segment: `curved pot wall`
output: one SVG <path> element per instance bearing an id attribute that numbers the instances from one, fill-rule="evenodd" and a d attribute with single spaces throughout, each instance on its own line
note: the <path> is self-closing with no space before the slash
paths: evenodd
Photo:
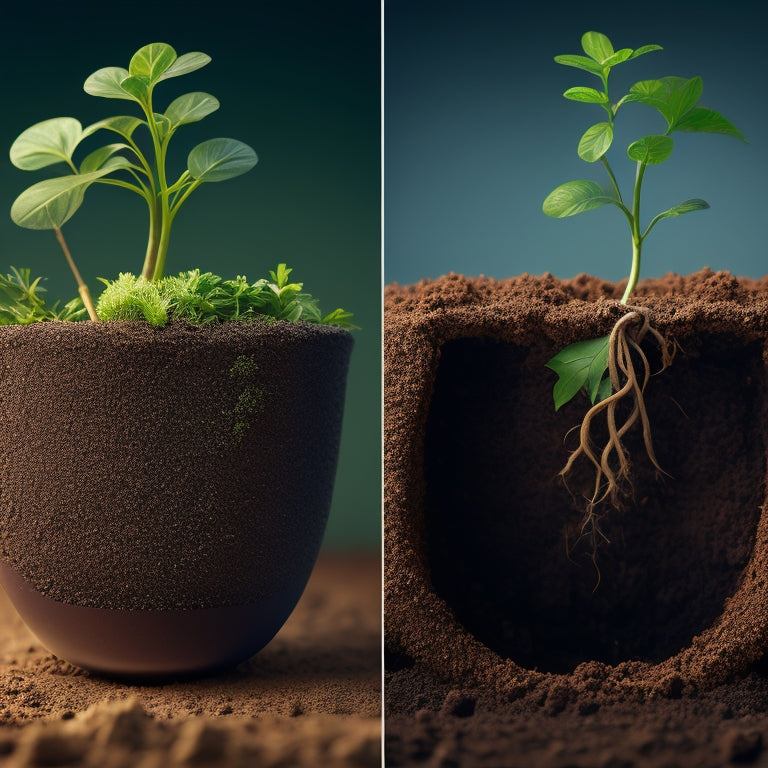
<path id="1" fill-rule="evenodd" d="M 336 466 L 351 336 L 343 330 L 301 323 L 274 322 L 152 328 L 142 323 L 51 323 L 0 328 L 0 537 L 5 585 L 23 615 L 52 650 L 84 647 L 74 629 L 91 612 L 105 628 L 113 615 L 117 624 L 109 641 L 94 640 L 81 659 L 72 650 L 59 654 L 86 667 L 114 673 L 149 674 L 189 671 L 240 661 L 258 650 L 275 634 L 298 600 L 316 559 L 328 515 Z M 177 659 L 163 647 L 162 632 L 132 659 L 130 649 L 142 644 L 139 636 L 112 652 L 103 650 L 138 622 L 125 622 L 125 612 L 137 612 L 151 637 L 163 625 L 166 638 L 181 643 Z M 46 601 L 77 609 L 68 620 L 60 619 L 45 627 Z M 218 651 L 206 636 L 217 623 L 229 638 Z M 192 615 L 201 639 L 181 652 Z M 199 651 L 207 642 L 212 653 Z"/>

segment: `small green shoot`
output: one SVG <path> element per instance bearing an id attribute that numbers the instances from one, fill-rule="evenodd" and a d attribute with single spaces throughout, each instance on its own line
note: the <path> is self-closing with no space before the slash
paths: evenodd
<path id="1" fill-rule="evenodd" d="M 67 302 L 60 310 L 58 302 L 49 307 L 42 295 L 47 290 L 40 285 L 42 278 L 38 277 L 33 280 L 29 269 L 11 267 L 11 274 L 0 275 L 0 325 L 17 324 L 27 324 L 44 321 L 57 320 L 73 321 L 82 319 L 86 312 L 80 297 Z"/>
<path id="2" fill-rule="evenodd" d="M 280 263 L 276 270 L 270 272 L 270 279 L 263 278 L 251 284 L 242 275 L 233 280 L 225 280 L 209 272 L 202 273 L 197 269 L 153 281 L 128 273 L 122 273 L 113 281 L 102 279 L 106 287 L 99 298 L 96 310 L 102 320 L 144 320 L 155 326 L 163 326 L 172 321 L 182 321 L 197 325 L 220 321 L 269 319 L 298 320 L 353 329 L 357 327 L 348 322 L 353 315 L 339 308 L 324 317 L 318 307 L 318 300 L 303 291 L 303 283 L 288 283 L 288 277 L 292 270 Z"/>
<path id="3" fill-rule="evenodd" d="M 628 222 L 633 254 L 629 277 L 619 304 L 630 310 L 617 321 L 609 335 L 569 345 L 545 364 L 559 376 L 552 393 L 557 411 L 583 390 L 592 404 L 581 424 L 579 444 L 560 474 L 565 479 L 580 456 L 588 458 L 595 470 L 595 483 L 580 532 L 592 537 L 594 558 L 599 538 L 603 538 L 596 506 L 608 497 L 616 507 L 621 481 L 628 480 L 629 462 L 621 437 L 637 422 L 641 423 L 646 453 L 657 471 L 663 472 L 655 457 L 643 393 L 650 374 L 649 362 L 640 344 L 649 333 L 660 346 L 662 370 L 671 364 L 674 348 L 650 323 L 647 310 L 627 305 L 640 277 L 643 244 L 659 221 L 710 208 L 706 200 L 691 198 L 654 215 L 644 227 L 641 218 L 641 195 L 646 169 L 669 160 L 675 146 L 674 133 L 706 132 L 728 135 L 746 141 L 744 135 L 722 114 L 698 104 L 703 89 L 701 78 L 666 77 L 635 82 L 626 94 L 614 101 L 609 91 L 609 75 L 614 67 L 660 49 L 658 45 L 646 45 L 634 50 L 627 48 L 616 51 L 607 36 L 590 30 L 581 37 L 584 55 L 557 55 L 554 62 L 586 72 L 598 78 L 599 88 L 578 86 L 567 89 L 563 95 L 569 100 L 599 106 L 606 118 L 585 130 L 576 148 L 580 158 L 589 163 L 601 162 L 608 176 L 605 188 L 592 180 L 573 180 L 556 187 L 543 201 L 543 213 L 554 218 L 565 218 L 611 204 L 620 210 Z M 659 133 L 639 137 L 626 148 L 627 157 L 636 164 L 632 197 L 623 197 L 607 155 L 614 142 L 614 126 L 618 113 L 631 103 L 643 104 L 659 112 L 665 123 Z M 591 423 L 599 415 L 605 413 L 609 438 L 602 450 L 595 447 L 590 438 Z M 617 405 L 624 398 L 631 400 L 632 408 L 617 415 Z"/>
<path id="4" fill-rule="evenodd" d="M 189 152 L 186 167 L 175 180 L 170 179 L 166 163 L 170 141 L 180 127 L 202 120 L 220 107 L 215 96 L 202 92 L 191 92 L 174 99 L 161 113 L 156 109 L 155 87 L 163 81 L 196 71 L 209 63 L 211 58 L 200 51 L 178 55 L 167 43 L 152 43 L 137 50 L 127 68 L 109 67 L 100 69 L 88 77 L 83 86 L 86 93 L 99 97 L 133 102 L 139 106 L 144 118 L 126 115 L 108 117 L 84 128 L 77 119 L 70 117 L 51 118 L 31 126 L 16 139 L 10 150 L 11 161 L 17 168 L 33 171 L 59 164 L 67 166 L 68 173 L 36 183 L 23 192 L 13 204 L 10 215 L 16 224 L 25 228 L 59 230 L 81 206 L 87 189 L 97 183 L 125 188 L 146 201 L 149 217 L 149 237 L 141 275 L 148 280 L 157 280 L 163 276 L 173 222 L 183 204 L 201 184 L 231 179 L 248 171 L 258 162 L 254 150 L 242 142 L 227 138 L 210 139 L 199 144 Z M 81 142 L 99 131 L 117 134 L 120 140 L 93 150 L 77 165 L 73 155 Z M 147 156 L 140 147 L 136 135 L 140 129 L 148 135 L 152 150 Z"/>
<path id="5" fill-rule="evenodd" d="M 205 140 L 188 153 L 185 169 L 174 179 L 167 168 L 169 144 L 180 127 L 202 120 L 219 108 L 219 101 L 207 92 L 191 92 L 178 96 L 159 113 L 154 89 L 163 81 L 195 72 L 212 61 L 206 53 L 193 52 L 180 55 L 167 43 L 151 43 L 140 48 L 131 58 L 127 69 L 112 66 L 99 69 L 86 79 L 83 88 L 91 96 L 137 103 L 142 116 L 120 115 L 105 118 L 85 127 L 74 117 L 57 117 L 39 122 L 24 131 L 11 145 L 10 160 L 19 170 L 36 171 L 63 164 L 66 173 L 36 183 L 20 194 L 11 207 L 11 219 L 21 227 L 54 231 L 78 285 L 79 294 L 91 320 L 144 320 L 159 327 L 174 319 L 199 324 L 217 320 L 253 319 L 257 314 L 292 321 L 302 320 L 354 329 L 351 313 L 338 309 L 323 317 L 316 301 L 299 283 L 288 282 L 291 270 L 281 263 L 269 279 L 250 284 L 243 276 L 230 281 L 195 269 L 165 279 L 164 273 L 172 226 L 182 205 L 200 185 L 231 179 L 249 171 L 257 162 L 256 154 L 250 146 L 228 137 Z M 87 188 L 99 184 L 121 187 L 139 195 L 147 205 L 149 221 L 148 241 L 141 274 L 121 273 L 116 280 L 102 280 L 106 287 L 95 306 L 75 264 L 60 228 L 80 209 Z M 36 298 L 37 281 L 31 286 L 24 286 L 23 270 L 5 281 L 6 304 L 3 317 L 47 319 L 58 313 L 53 309 L 42 309 Z M 119 140 L 91 150 L 78 164 L 73 157 L 83 141 L 103 131 L 118 135 Z M 79 319 L 84 312 L 70 302 L 60 313 L 68 319 Z M 150 151 L 145 153 L 139 143 L 149 144 Z"/>
<path id="6" fill-rule="evenodd" d="M 642 186 L 647 166 L 664 163 L 672 154 L 674 142 L 670 135 L 675 132 L 705 132 L 729 135 L 747 141 L 742 133 L 728 120 L 716 111 L 698 105 L 703 86 L 701 78 L 666 77 L 636 82 L 617 102 L 612 102 L 609 91 L 609 76 L 613 67 L 650 52 L 662 50 L 659 45 L 646 45 L 634 50 L 627 48 L 616 51 L 607 36 L 590 30 L 584 34 L 581 42 L 586 57 L 578 55 L 555 56 L 555 62 L 585 71 L 599 78 L 601 88 L 577 87 L 567 89 L 563 94 L 568 100 L 598 105 L 606 114 L 607 120 L 594 124 L 582 135 L 577 148 L 578 156 L 590 163 L 600 161 L 606 170 L 609 184 L 606 188 L 591 180 L 573 180 L 560 185 L 547 196 L 542 207 L 545 214 L 554 218 L 565 218 L 610 204 L 618 208 L 628 220 L 632 245 L 631 271 L 620 304 L 627 305 L 639 279 L 644 241 L 659 221 L 710 207 L 707 202 L 698 198 L 689 199 L 655 215 L 644 229 L 641 224 L 640 209 Z M 646 104 L 659 112 L 666 123 L 663 133 L 643 136 L 628 145 L 627 156 L 636 164 L 635 179 L 630 203 L 626 205 L 606 155 L 613 143 L 615 120 L 620 109 L 628 103 Z M 581 368 L 580 350 L 567 347 L 546 364 L 571 383 Z M 557 410 L 581 390 L 565 385 L 556 386 L 554 396 Z M 593 404 L 605 398 L 612 390 L 606 383 L 586 390 Z M 607 382 L 608 356 L 598 359 L 604 364 L 600 376 Z M 609 336 L 595 340 L 598 347 L 607 346 Z M 570 392 L 569 396 L 563 399 L 563 392 Z"/>

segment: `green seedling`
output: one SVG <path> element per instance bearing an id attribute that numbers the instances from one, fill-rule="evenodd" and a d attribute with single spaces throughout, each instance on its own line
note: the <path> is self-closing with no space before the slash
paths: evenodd
<path id="1" fill-rule="evenodd" d="M 11 207 L 11 219 L 21 227 L 54 231 L 78 285 L 81 299 L 91 320 L 142 319 L 159 326 L 173 319 L 202 323 L 214 320 L 250 319 L 258 314 L 289 320 L 303 320 L 354 328 L 349 321 L 351 314 L 340 309 L 323 316 L 311 295 L 302 292 L 302 284 L 288 282 L 289 269 L 283 264 L 270 276 L 251 285 L 242 277 L 226 281 L 217 276 L 196 270 L 165 279 L 164 273 L 172 226 L 181 206 L 202 184 L 227 180 L 245 173 L 257 164 L 257 155 L 250 146 L 230 138 L 213 138 L 198 144 L 189 152 L 185 169 L 173 180 L 167 168 L 168 146 L 180 127 L 199 121 L 220 108 L 217 98 L 205 92 L 190 92 L 177 97 L 160 113 L 156 107 L 155 87 L 164 81 L 197 71 L 212 60 L 205 53 L 193 52 L 179 56 L 167 43 L 151 43 L 139 49 L 132 57 L 127 68 L 105 67 L 88 76 L 83 86 L 88 95 L 136 103 L 144 117 L 125 115 L 110 116 L 84 128 L 75 117 L 56 117 L 32 125 L 15 140 L 10 150 L 10 161 L 21 170 L 35 171 L 62 164 L 67 173 L 36 183 L 20 194 Z M 123 273 L 115 281 L 104 280 L 105 290 L 96 305 L 73 260 L 61 229 L 82 205 L 86 189 L 98 184 L 121 187 L 138 195 L 148 204 L 149 234 L 141 275 Z M 49 319 L 62 313 L 45 307 L 43 300 L 32 301 L 37 283 L 24 285 L 30 274 L 22 272 L 8 278 L 0 296 L 0 324 L 14 317 Z M 105 131 L 118 135 L 119 140 L 92 150 L 77 164 L 73 156 L 83 140 Z M 79 319 L 75 306 L 68 304 L 62 311 L 67 319 Z"/>
<path id="2" fill-rule="evenodd" d="M 552 218 L 565 218 L 610 204 L 618 208 L 627 220 L 631 237 L 632 255 L 630 274 L 619 304 L 627 309 L 608 336 L 574 343 L 561 351 L 546 364 L 559 375 L 553 393 L 557 410 L 583 390 L 592 405 L 581 423 L 579 444 L 560 473 L 565 480 L 580 457 L 585 457 L 595 469 L 595 481 L 580 531 L 592 540 L 593 559 L 600 539 L 606 539 L 600 528 L 597 506 L 607 498 L 617 507 L 622 482 L 629 482 L 629 459 L 621 438 L 639 419 L 648 456 L 657 471 L 663 472 L 655 456 L 643 393 L 650 375 L 650 365 L 641 345 L 647 334 L 656 340 L 661 350 L 662 370 L 671 363 L 675 346 L 653 327 L 646 309 L 629 305 L 640 275 L 642 251 L 646 238 L 660 221 L 710 207 L 700 198 L 689 199 L 655 215 L 644 228 L 641 219 L 641 195 L 646 169 L 669 160 L 675 145 L 671 134 L 686 132 L 720 133 L 745 140 L 744 136 L 730 121 L 714 110 L 698 105 L 702 92 L 702 78 L 667 77 L 636 82 L 625 95 L 614 102 L 609 91 L 609 76 L 612 68 L 662 48 L 657 45 L 646 45 L 634 50 L 627 48 L 616 51 L 606 35 L 592 31 L 584 33 L 581 42 L 585 55 L 556 55 L 555 62 L 581 70 L 598 78 L 600 87 L 572 87 L 563 94 L 568 100 L 595 105 L 605 111 L 605 119 L 589 127 L 578 142 L 577 154 L 587 163 L 601 162 L 609 178 L 606 188 L 591 180 L 572 180 L 555 188 L 543 202 L 543 212 Z M 666 123 L 663 132 L 640 137 L 628 146 L 626 153 L 636 166 L 631 198 L 624 199 L 607 155 L 613 144 L 615 119 L 632 102 L 656 109 Z M 605 414 L 609 438 L 604 447 L 597 449 L 590 438 L 591 425 L 598 415 Z M 617 405 L 626 398 L 632 403 L 627 416 L 618 416 Z"/>
<path id="3" fill-rule="evenodd" d="M 106 184 L 126 188 L 144 199 L 149 211 L 149 236 L 142 274 L 148 280 L 159 279 L 163 274 L 173 221 L 182 205 L 201 184 L 233 178 L 251 169 L 258 161 L 254 150 L 242 142 L 227 138 L 210 139 L 194 147 L 188 156 L 186 169 L 173 181 L 169 181 L 166 160 L 170 141 L 181 126 L 201 120 L 219 108 L 219 100 L 207 93 L 191 92 L 174 99 L 162 113 L 155 110 L 154 88 L 165 80 L 187 74 L 204 67 L 212 59 L 204 53 L 194 52 L 178 56 L 172 47 L 164 43 L 151 43 L 138 50 L 131 59 L 128 68 L 110 67 L 100 69 L 85 79 L 84 90 L 92 96 L 135 102 L 141 108 L 144 118 L 120 115 L 106 118 L 84 128 L 77 119 L 70 117 L 52 118 L 31 126 L 16 139 L 10 150 L 11 161 L 18 169 L 34 171 L 62 162 L 69 168 L 67 174 L 36 183 L 21 194 L 12 205 L 11 217 L 17 225 L 32 229 L 53 229 L 61 241 L 61 227 L 81 206 L 86 191 L 92 184 Z M 104 130 L 117 134 L 122 139 L 93 150 L 77 165 L 73 159 L 74 152 L 85 138 Z M 147 132 L 151 145 L 149 156 L 145 155 L 134 137 L 140 127 Z"/>

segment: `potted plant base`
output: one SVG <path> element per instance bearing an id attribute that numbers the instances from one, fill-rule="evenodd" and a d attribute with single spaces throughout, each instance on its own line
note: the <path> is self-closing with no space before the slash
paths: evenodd
<path id="1" fill-rule="evenodd" d="M 625 310 L 618 302 L 623 287 L 585 276 L 568 281 L 526 275 L 506 281 L 450 276 L 408 287 L 389 286 L 385 306 L 385 642 L 394 659 L 412 659 L 456 686 L 487 686 L 510 693 L 574 683 L 573 690 L 600 691 L 603 699 L 712 687 L 742 672 L 764 653 L 768 637 L 768 523 L 764 510 L 766 487 L 766 343 L 768 339 L 768 295 L 765 284 L 704 270 L 694 275 L 643 281 L 634 302 L 649 309 L 656 327 L 680 347 L 672 366 L 647 384 L 646 401 L 657 458 L 666 475 L 659 475 L 643 452 L 642 434 L 627 433 L 633 487 L 618 510 L 605 509 L 600 525 L 606 537 L 595 554 L 580 535 L 579 497 L 590 491 L 588 471 L 564 485 L 558 474 L 579 436 L 562 437 L 582 420 L 588 401 L 579 397 L 556 412 L 552 400 L 553 373 L 544 366 L 554 352 L 575 341 L 606 334 Z"/>
<path id="2" fill-rule="evenodd" d="M 0 581 L 27 623 L 53 653 L 95 672 L 142 677 L 194 674 L 238 663 L 257 652 L 279 629 L 299 599 L 318 554 L 329 510 L 338 452 L 351 335 L 346 330 L 314 324 L 264 320 L 191 326 L 181 322 L 157 329 L 143 323 L 45 323 L 0 328 L 0 457 Z"/>

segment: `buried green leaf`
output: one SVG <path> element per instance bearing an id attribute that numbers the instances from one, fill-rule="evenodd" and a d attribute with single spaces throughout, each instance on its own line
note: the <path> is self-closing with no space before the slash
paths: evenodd
<path id="1" fill-rule="evenodd" d="M 553 393 L 556 411 L 569 401 L 580 391 L 584 389 L 591 402 L 595 403 L 599 398 L 601 384 L 608 365 L 608 348 L 609 336 L 574 343 L 565 348 L 547 362 L 546 366 L 558 374 L 558 380 L 554 387 Z"/>

